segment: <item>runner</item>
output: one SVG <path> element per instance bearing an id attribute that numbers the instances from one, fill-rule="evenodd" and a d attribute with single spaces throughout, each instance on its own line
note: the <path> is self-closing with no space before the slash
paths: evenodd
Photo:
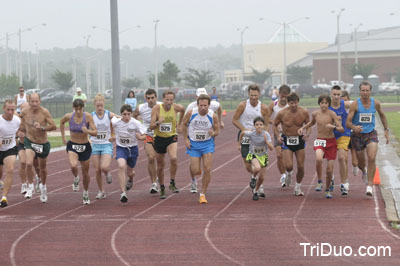
<path id="1" fill-rule="evenodd" d="M 331 102 L 330 96 L 326 94 L 321 94 L 318 99 L 318 103 L 320 106 L 320 110 L 314 111 L 312 114 L 312 120 L 298 130 L 299 136 L 303 135 L 304 129 L 308 129 L 317 123 L 317 138 L 314 142 L 314 148 L 316 155 L 316 168 L 318 179 L 318 184 L 322 186 L 322 170 L 323 158 L 327 159 L 328 163 L 326 171 L 326 181 L 325 198 L 332 198 L 330 188 L 332 179 L 334 164 L 337 154 L 337 147 L 338 145 L 335 136 L 334 131 L 342 133 L 345 131 L 338 117 L 335 112 L 329 109 Z"/>
<path id="2" fill-rule="evenodd" d="M 174 103 L 175 93 L 171 91 L 165 91 L 163 94 L 163 103 L 153 107 L 151 115 L 151 122 L 150 129 L 154 131 L 155 135 L 154 142 L 154 147 L 156 152 L 157 168 L 157 175 L 159 179 L 160 187 L 160 199 L 166 199 L 164 180 L 165 154 L 168 153 L 170 160 L 170 183 L 169 187 L 172 192 L 176 193 L 180 192 L 176 186 L 175 179 L 177 168 L 177 140 L 178 142 L 177 127 L 179 134 L 180 128 L 184 114 L 184 108 L 182 105 Z M 179 121 L 177 126 L 177 114 L 179 114 Z"/>
<path id="3" fill-rule="evenodd" d="M 375 114 L 377 111 L 379 115 L 384 128 L 384 135 L 386 139 L 386 144 L 389 144 L 389 132 L 388 123 L 379 101 L 371 97 L 372 86 L 368 81 L 364 81 L 359 84 L 360 94 L 360 98 L 351 104 L 349 113 L 347 118 L 346 125 L 349 128 L 353 130 L 351 137 L 352 146 L 356 151 L 359 169 L 362 170 L 362 178 L 367 186 L 366 191 L 366 196 L 373 196 L 373 191 L 372 187 L 376 169 L 376 155 L 378 147 L 378 137 L 375 128 Z M 364 149 L 366 152 L 368 163 L 365 162 Z"/>
<path id="4" fill-rule="evenodd" d="M 141 118 L 143 122 L 143 126 L 147 128 L 146 134 L 146 138 L 144 141 L 144 147 L 148 160 L 147 167 L 150 178 L 151 183 L 150 192 L 152 194 L 158 193 L 159 191 L 156 178 L 157 173 L 156 172 L 156 163 L 155 158 L 156 154 L 153 146 L 154 144 L 154 131 L 150 129 L 151 116 L 152 108 L 158 104 L 163 103 L 157 101 L 157 92 L 153 89 L 148 89 L 145 93 L 145 97 L 146 103 L 141 104 L 137 106 L 133 114 L 133 118 L 137 119 Z"/>
<path id="5" fill-rule="evenodd" d="M 74 177 L 73 186 L 72 184 L 73 191 L 79 191 L 79 184 L 80 180 L 78 168 L 78 161 L 80 162 L 83 179 L 83 185 L 84 189 L 83 194 L 83 204 L 86 205 L 90 204 L 89 192 L 88 192 L 90 180 L 89 172 L 90 160 L 92 149 L 87 136 L 97 136 L 97 130 L 92 115 L 84 110 L 85 102 L 81 99 L 77 99 L 73 101 L 73 107 L 74 111 L 72 113 L 68 113 L 63 116 L 60 121 L 60 128 L 62 139 L 67 151 L 72 174 Z M 65 135 L 65 123 L 69 122 L 70 139 L 67 143 Z"/>
<path id="6" fill-rule="evenodd" d="M 248 93 L 249 99 L 240 103 L 237 108 L 234 114 L 232 121 L 233 125 L 239 129 L 238 136 L 238 141 L 241 132 L 247 130 L 254 130 L 254 126 L 253 122 L 256 117 L 260 116 L 264 118 L 265 124 L 265 130 L 268 131 L 269 118 L 268 111 L 268 107 L 264 104 L 259 101 L 260 94 L 260 90 L 257 85 L 253 84 L 248 87 Z M 256 175 L 254 175 L 251 165 L 246 159 L 249 152 L 249 138 L 246 136 L 241 139 L 241 147 L 240 149 L 243 161 L 245 165 L 246 170 L 251 174 L 250 185 L 251 188 L 254 189 L 256 185 Z M 263 193 L 263 186 L 261 186 L 259 193 Z"/>
<path id="7" fill-rule="evenodd" d="M 41 180 L 40 187 L 41 194 L 40 199 L 43 203 L 47 202 L 47 189 L 46 185 L 47 181 L 47 158 L 50 152 L 50 143 L 48 140 L 47 131 L 52 131 L 56 129 L 56 126 L 51 115 L 47 109 L 41 106 L 40 96 L 36 93 L 32 93 L 29 99 L 29 107 L 24 108 L 21 113 L 21 131 L 25 133 L 24 142 L 26 157 L 26 164 L 28 183 L 29 183 L 25 197 L 27 198 L 31 198 L 34 191 L 33 179 L 35 174 L 33 170 L 34 160 L 36 157 L 38 160 L 40 175 Z"/>
<path id="8" fill-rule="evenodd" d="M 133 178 L 135 174 L 134 168 L 139 154 L 137 139 L 141 140 L 145 139 L 146 128 L 137 120 L 131 117 L 132 113 L 132 107 L 128 104 L 124 104 L 120 109 L 122 118 L 114 117 L 111 121 L 116 134 L 116 157 L 119 171 L 118 174 L 121 191 L 120 201 L 125 203 L 129 200 L 125 192 L 132 188 L 133 184 Z M 128 180 L 126 180 L 126 175 L 128 176 Z"/>
<path id="9" fill-rule="evenodd" d="M 242 131 L 239 137 L 239 148 L 241 148 L 240 144 L 242 139 L 245 135 L 250 139 L 250 143 L 249 152 L 246 158 L 247 161 L 251 163 L 254 175 L 258 175 L 258 180 L 256 186 L 252 191 L 253 195 L 253 200 L 258 200 L 260 197 L 265 198 L 265 194 L 263 190 L 262 194 L 258 192 L 264 181 L 264 177 L 266 173 L 266 167 L 268 164 L 268 149 L 273 150 L 274 148 L 271 142 L 271 137 L 269 133 L 265 129 L 265 120 L 261 117 L 256 117 L 253 122 L 255 130 L 249 131 Z"/>
<path id="10" fill-rule="evenodd" d="M 215 150 L 215 146 L 214 142 L 215 138 L 219 133 L 219 122 L 215 113 L 211 110 L 209 110 L 211 99 L 207 94 L 200 94 L 197 99 L 197 107 L 194 108 L 186 113 L 183 119 L 182 129 L 187 149 L 186 153 L 190 156 L 190 166 L 189 166 L 192 182 L 190 191 L 193 193 L 197 193 L 197 182 L 195 176 L 199 175 L 203 172 L 202 183 L 202 191 L 200 194 L 199 203 L 207 203 L 205 195 L 207 189 L 211 178 L 211 170 L 213 154 Z M 203 171 L 201 169 L 201 161 L 203 161 Z"/>
<path id="11" fill-rule="evenodd" d="M 19 92 L 14 98 L 14 102 L 17 108 L 16 109 L 17 114 L 20 114 L 22 108 L 21 107 L 22 104 L 26 102 L 29 102 L 29 95 L 27 95 L 24 91 L 24 87 L 22 86 L 19 87 Z"/>
<path id="12" fill-rule="evenodd" d="M 17 152 L 16 141 L 16 135 L 19 129 L 21 121 L 20 118 L 14 115 L 15 109 L 15 105 L 12 100 L 7 99 L 9 100 L 5 100 L 3 107 L 3 113 L 0 118 L 0 166 L 4 166 L 6 174 L 3 185 L 2 197 L 0 202 L 0 206 L 3 208 L 8 205 L 8 201 L 7 196 L 10 189 L 12 185 L 13 181 L 14 170 Z"/>
<path id="13" fill-rule="evenodd" d="M 110 172 L 110 166 L 113 153 L 113 146 L 111 142 L 114 141 L 114 131 L 111 125 L 111 119 L 116 115 L 109 111 L 104 109 L 104 96 L 99 93 L 94 98 L 94 104 L 95 110 L 91 114 L 93 118 L 95 125 L 97 129 L 97 136 L 91 136 L 90 138 L 92 145 L 91 160 L 95 169 L 96 175 L 96 179 L 99 189 L 96 199 L 102 199 L 106 197 L 103 186 L 102 173 L 106 176 L 106 182 L 111 185 L 112 181 L 112 176 Z"/>
<path id="14" fill-rule="evenodd" d="M 271 102 L 268 107 L 269 119 L 271 125 L 273 122 L 277 113 L 284 108 L 288 107 L 287 98 L 287 97 L 290 93 L 290 87 L 284 84 L 285 85 L 280 86 L 279 91 L 278 99 L 275 99 L 277 100 Z M 280 138 L 282 131 L 282 129 L 280 125 L 278 128 L 279 132 L 278 136 L 274 135 L 274 145 L 277 158 L 277 166 L 279 171 L 281 175 L 280 180 L 281 184 L 281 188 L 286 186 L 285 178 L 286 180 L 286 174 L 282 153 L 282 149 L 281 145 L 278 144 L 278 138 Z"/>
<path id="15" fill-rule="evenodd" d="M 299 96 L 293 92 L 287 97 L 289 107 L 286 108 L 278 112 L 273 123 L 274 134 L 278 137 L 279 133 L 278 126 L 282 124 L 282 134 L 281 138 L 278 138 L 278 143 L 282 144 L 284 165 L 286 169 L 286 186 L 290 185 L 292 177 L 293 165 L 293 153 L 296 157 L 297 165 L 296 184 L 294 190 L 294 195 L 299 196 L 303 196 L 304 194 L 301 190 L 301 183 L 304 176 L 305 144 L 312 130 L 308 129 L 306 135 L 299 135 L 298 130 L 305 124 L 309 123 L 309 113 L 305 108 L 298 106 L 299 102 Z"/>

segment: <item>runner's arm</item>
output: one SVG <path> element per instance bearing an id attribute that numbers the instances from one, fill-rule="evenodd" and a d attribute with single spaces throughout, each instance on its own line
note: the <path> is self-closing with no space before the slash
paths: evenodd
<path id="1" fill-rule="evenodd" d="M 92 115 L 88 113 L 86 113 L 86 115 L 89 125 L 89 129 L 88 127 L 85 133 L 87 133 L 92 136 L 97 136 L 97 129 L 93 119 Z"/>
<path id="2" fill-rule="evenodd" d="M 379 101 L 377 100 L 375 100 L 375 108 L 379 115 L 383 126 L 384 128 L 384 135 L 386 139 L 386 144 L 389 144 L 389 129 L 387 119 L 381 107 L 381 105 Z"/>
<path id="3" fill-rule="evenodd" d="M 60 123 L 60 131 L 63 143 L 66 144 L 65 131 L 65 125 L 63 125 L 67 122 L 69 122 L 71 117 L 72 113 L 68 113 L 66 114 L 61 118 Z"/>
<path id="4" fill-rule="evenodd" d="M 244 131 L 245 129 L 243 125 L 239 122 L 240 117 L 243 113 L 245 108 L 246 102 L 247 101 L 244 101 L 240 103 L 236 110 L 232 119 L 232 121 L 233 125 L 239 129 L 239 130 Z"/>
<path id="5" fill-rule="evenodd" d="M 219 120 L 216 114 L 214 114 L 213 117 L 213 127 L 212 132 L 213 130 L 212 134 L 213 132 L 212 136 L 214 137 L 219 135 L 220 127 L 220 125 Z"/>
<path id="6" fill-rule="evenodd" d="M 268 131 L 269 123 L 269 116 L 268 107 L 264 104 L 262 104 L 261 107 L 261 112 L 265 122 L 264 124 L 264 128 L 267 132 Z"/>
<path id="7" fill-rule="evenodd" d="M 357 126 L 353 125 L 352 121 L 356 111 L 357 111 L 357 107 L 358 105 L 356 101 L 350 105 L 350 108 L 346 122 L 346 127 L 353 130 L 354 132 L 359 133 L 362 131 L 362 127 L 361 126 Z"/>
<path id="8" fill-rule="evenodd" d="M 159 114 L 160 109 L 159 105 L 157 105 L 152 108 L 151 116 L 150 129 L 153 130 L 157 128 L 159 124 L 157 122 L 158 116 L 158 112 Z"/>
<path id="9" fill-rule="evenodd" d="M 45 117 L 46 125 L 42 127 L 42 131 L 52 131 L 57 129 L 56 125 L 52 117 L 51 116 L 50 112 L 46 109 L 45 108 L 44 113 Z"/>
<path id="10" fill-rule="evenodd" d="M 334 129 L 339 132 L 344 133 L 344 129 L 341 122 L 340 123 L 338 116 L 334 113 L 336 112 L 331 111 L 331 117 L 332 117 L 335 124 L 335 128 Z"/>

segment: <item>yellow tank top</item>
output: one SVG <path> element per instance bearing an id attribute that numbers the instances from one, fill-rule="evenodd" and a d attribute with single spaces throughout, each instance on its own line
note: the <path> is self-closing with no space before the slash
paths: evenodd
<path id="1" fill-rule="evenodd" d="M 167 137 L 171 137 L 176 135 L 176 114 L 173 105 L 169 111 L 165 111 L 164 107 L 163 109 L 163 104 L 160 104 L 160 113 L 159 117 L 164 117 L 164 122 L 159 125 L 154 131 L 155 135 L 155 136 L 167 138 Z"/>

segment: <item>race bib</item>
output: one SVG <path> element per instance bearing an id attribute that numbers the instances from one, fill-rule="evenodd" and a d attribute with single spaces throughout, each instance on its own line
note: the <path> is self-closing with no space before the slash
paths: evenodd
<path id="1" fill-rule="evenodd" d="M 159 131 L 162 132 L 163 132 L 167 133 L 172 132 L 172 123 L 161 123 L 159 127 Z"/>
<path id="2" fill-rule="evenodd" d="M 242 139 L 241 144 L 248 145 L 250 144 L 250 138 L 247 136 L 243 136 Z"/>
<path id="3" fill-rule="evenodd" d="M 359 117 L 359 122 L 362 123 L 371 123 L 372 121 L 372 113 L 361 113 Z"/>
<path id="4" fill-rule="evenodd" d="M 326 147 L 326 140 L 316 139 L 314 142 L 314 147 Z"/>
<path id="5" fill-rule="evenodd" d="M 287 139 L 287 145 L 298 145 L 299 143 L 299 136 L 288 136 Z"/>
<path id="6" fill-rule="evenodd" d="M 33 150 L 37 153 L 41 154 L 43 151 L 43 145 L 32 143 L 31 142 L 31 146 Z"/>
<path id="7" fill-rule="evenodd" d="M 100 132 L 102 131 L 99 132 L 98 130 L 96 138 L 99 140 L 105 140 L 107 135 L 107 132 Z"/>
<path id="8" fill-rule="evenodd" d="M 1 144 L 4 145 L 10 145 L 13 139 L 13 137 L 5 137 L 7 138 L 3 138 L 1 141 Z"/>
<path id="9" fill-rule="evenodd" d="M 195 140 L 198 141 L 204 141 L 206 137 L 207 133 L 208 132 L 200 131 L 196 131 L 195 134 Z"/>
<path id="10" fill-rule="evenodd" d="M 131 142 L 131 138 L 129 137 L 121 137 L 120 136 L 119 141 L 121 144 L 129 145 Z"/>
<path id="11" fill-rule="evenodd" d="M 254 147 L 253 149 L 255 154 L 264 154 L 266 151 L 266 147 L 264 146 L 254 146 Z"/>
<path id="12" fill-rule="evenodd" d="M 82 145 L 74 144 L 76 145 L 72 145 L 72 149 L 79 153 L 84 152 L 86 149 L 86 145 Z"/>

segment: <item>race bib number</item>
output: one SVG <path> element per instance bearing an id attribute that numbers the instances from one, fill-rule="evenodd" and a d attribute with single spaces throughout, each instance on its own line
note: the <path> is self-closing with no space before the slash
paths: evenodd
<path id="1" fill-rule="evenodd" d="M 196 132 L 195 133 L 195 140 L 198 141 L 204 141 L 206 137 L 207 132 L 198 131 Z"/>
<path id="2" fill-rule="evenodd" d="M 105 140 L 107 135 L 107 132 L 99 132 L 98 130 L 96 138 L 99 140 Z"/>
<path id="3" fill-rule="evenodd" d="M 299 143 L 299 136 L 291 136 L 287 137 L 287 145 L 298 145 Z"/>
<path id="4" fill-rule="evenodd" d="M 31 143 L 31 146 L 33 150 L 37 153 L 41 154 L 43 151 L 43 145 Z"/>
<path id="5" fill-rule="evenodd" d="M 129 145 L 131 142 L 131 138 L 129 137 L 121 137 L 120 136 L 119 141 L 121 144 Z"/>
<path id="6" fill-rule="evenodd" d="M 13 139 L 13 137 L 6 137 L 8 138 L 4 138 L 1 140 L 1 144 L 4 145 L 10 145 Z"/>
<path id="7" fill-rule="evenodd" d="M 72 145 L 72 149 L 79 153 L 84 152 L 86 149 L 86 145 Z"/>
<path id="8" fill-rule="evenodd" d="M 266 147 L 264 146 L 255 146 L 254 149 L 254 153 L 257 154 L 264 154 L 266 151 Z"/>
<path id="9" fill-rule="evenodd" d="M 172 132 L 172 123 L 161 123 L 159 127 L 159 131 L 162 132 L 163 132 L 167 133 Z"/>
<path id="10" fill-rule="evenodd" d="M 359 122 L 362 123 L 368 123 L 372 122 L 372 113 L 364 113 L 360 114 L 359 118 Z"/>
<path id="11" fill-rule="evenodd" d="M 241 143 L 241 144 L 248 145 L 250 144 L 250 138 L 247 136 L 243 136 Z"/>
<path id="12" fill-rule="evenodd" d="M 314 147 L 326 147 L 326 140 L 316 139 L 314 142 Z"/>

